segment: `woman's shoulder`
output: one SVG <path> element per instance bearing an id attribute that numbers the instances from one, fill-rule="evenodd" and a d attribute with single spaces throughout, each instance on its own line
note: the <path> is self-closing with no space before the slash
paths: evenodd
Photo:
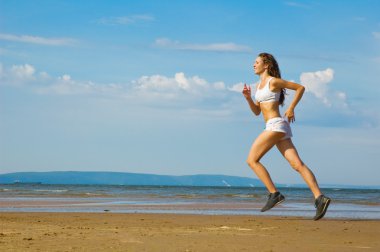
<path id="1" fill-rule="evenodd" d="M 275 77 L 271 77 L 270 80 L 270 90 L 273 92 L 279 92 L 282 87 L 282 81 L 284 81 L 280 78 Z"/>
<path id="2" fill-rule="evenodd" d="M 276 87 L 276 88 L 280 86 L 283 81 L 281 78 L 273 77 L 271 75 L 270 79 L 270 83 L 272 87 Z"/>

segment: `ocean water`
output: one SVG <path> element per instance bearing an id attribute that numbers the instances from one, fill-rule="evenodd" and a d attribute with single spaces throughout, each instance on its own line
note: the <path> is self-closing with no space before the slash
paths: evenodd
<path id="1" fill-rule="evenodd" d="M 104 212 L 127 213 L 161 213 L 184 214 L 208 214 L 215 215 L 219 214 L 242 215 L 283 216 L 313 217 L 315 212 L 313 196 L 308 188 L 279 188 L 286 198 L 285 202 L 269 211 L 264 213 L 260 212 L 261 207 L 265 204 L 267 197 L 267 192 L 265 188 L 255 187 L 185 187 L 163 186 L 121 186 L 99 185 L 56 185 L 34 184 L 5 184 L 0 186 L 0 212 Z M 333 199 L 326 217 L 328 218 L 371 219 L 380 219 L 380 189 L 346 189 L 324 188 L 323 193 Z"/>

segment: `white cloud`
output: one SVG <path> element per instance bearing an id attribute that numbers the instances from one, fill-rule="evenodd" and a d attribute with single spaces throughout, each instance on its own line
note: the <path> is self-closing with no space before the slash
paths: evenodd
<path id="1" fill-rule="evenodd" d="M 302 73 L 300 77 L 301 82 L 306 88 L 306 92 L 303 104 L 304 111 L 313 111 L 312 115 L 309 113 L 303 114 L 303 118 L 310 123 L 325 126 L 352 127 L 363 126 L 370 127 L 378 125 L 379 120 L 375 118 L 373 114 L 369 116 L 367 112 L 369 109 L 361 109 L 354 105 L 350 104 L 348 96 L 346 92 L 334 89 L 332 85 L 334 77 L 334 71 L 330 67 L 325 70 L 313 72 Z M 321 107 L 319 104 L 322 102 L 325 106 Z"/>
<path id="2" fill-rule="evenodd" d="M 155 45 L 159 47 L 164 48 L 178 50 L 202 51 L 225 52 L 252 52 L 252 50 L 249 46 L 236 44 L 231 42 L 227 43 L 222 43 L 200 44 L 192 44 L 182 43 L 178 41 L 173 41 L 169 39 L 165 38 L 159 38 L 155 40 Z"/>
<path id="3" fill-rule="evenodd" d="M 66 46 L 73 45 L 77 42 L 75 39 L 67 38 L 47 38 L 35 36 L 26 35 L 22 35 L 4 34 L 0 33 L 0 40 L 12 41 L 17 42 L 28 43 L 44 45 L 55 46 Z"/>
<path id="4" fill-rule="evenodd" d="M 50 78 L 49 74 L 45 72 L 40 72 L 39 74 L 39 78 L 43 80 L 46 80 Z"/>
<path id="5" fill-rule="evenodd" d="M 220 82 L 210 83 L 206 80 L 197 76 L 187 77 L 183 72 L 179 72 L 174 75 L 174 77 L 169 77 L 161 75 L 143 76 L 136 80 L 132 82 L 134 86 L 134 90 L 138 91 L 141 95 L 142 93 L 146 96 L 161 96 L 172 99 L 177 98 L 184 95 L 201 96 L 208 95 L 208 92 L 213 91 L 220 91 L 225 89 L 225 85 L 224 82 Z"/>
<path id="6" fill-rule="evenodd" d="M 71 95 L 80 94 L 96 94 L 113 95 L 122 88 L 117 84 L 97 84 L 91 81 L 83 81 L 73 80 L 70 75 L 66 74 L 58 77 L 52 77 L 47 73 L 43 71 L 38 73 L 33 65 L 28 64 L 20 65 L 14 65 L 10 67 L 4 67 L 0 62 L 0 85 L 5 86 L 21 87 L 26 86 L 31 87 L 36 93 L 41 94 Z"/>
<path id="7" fill-rule="evenodd" d="M 24 64 L 26 65 L 22 65 L 16 66 L 18 65 L 13 65 L 10 72 L 11 72 L 11 74 L 15 76 L 17 79 L 26 80 L 34 79 L 35 68 L 32 66 L 28 64 Z"/>
<path id="8" fill-rule="evenodd" d="M 171 76 L 159 75 L 143 76 L 131 82 L 117 84 L 113 83 L 98 83 L 91 81 L 76 80 L 68 74 L 54 77 L 43 71 L 37 71 L 35 67 L 29 64 L 17 65 L 7 67 L 0 63 L 0 87 L 5 85 L 28 89 L 35 93 L 42 95 L 54 95 L 63 96 L 74 95 L 100 98 L 107 101 L 120 102 L 139 107 L 144 106 L 159 110 L 166 107 L 172 110 L 179 110 L 187 115 L 204 117 L 218 117 L 218 118 L 241 115 L 245 109 L 241 92 L 244 86 L 243 81 L 228 87 L 223 81 L 211 82 L 196 75 L 187 77 L 182 71 Z M 334 76 L 334 71 L 329 68 L 321 71 L 302 73 L 300 77 L 301 83 L 307 87 L 307 92 L 302 107 L 301 116 L 304 122 L 324 126 L 334 126 L 344 127 L 370 125 L 378 125 L 379 119 L 366 111 L 349 107 L 347 94 L 342 91 L 334 90 L 331 86 Z M 289 91 L 290 95 L 286 100 L 290 101 L 294 92 Z M 319 105 L 322 101 L 328 108 Z M 305 111 L 313 111 L 313 115 L 311 115 Z M 250 85 L 253 90 L 256 83 Z M 353 121 L 352 118 L 359 118 Z"/>
<path id="9" fill-rule="evenodd" d="M 34 89 L 36 93 L 41 94 L 69 95 L 90 94 L 96 94 L 106 96 L 115 96 L 126 99 L 147 98 L 150 100 L 157 98 L 162 102 L 162 99 L 173 100 L 171 99 L 185 98 L 189 100 L 194 99 L 200 99 L 214 97 L 222 97 L 227 89 L 225 83 L 221 81 L 211 82 L 196 75 L 187 77 L 183 72 L 178 72 L 172 77 L 160 75 L 143 76 L 130 82 L 121 84 L 107 83 L 103 84 L 90 81 L 75 80 L 68 74 L 63 74 L 62 76 L 54 77 L 43 71 L 37 72 L 34 66 L 28 64 L 20 65 L 16 65 L 6 68 L 0 62 L 0 84 L 11 86 L 24 86 L 28 85 Z"/>
<path id="10" fill-rule="evenodd" d="M 152 16 L 148 15 L 133 15 L 129 16 L 111 17 L 105 17 L 98 20 L 99 25 L 100 24 L 107 25 L 129 25 L 142 22 L 150 22 L 155 20 L 156 19 Z"/>
<path id="11" fill-rule="evenodd" d="M 44 94 L 67 95 L 71 95 L 92 94 L 98 94 L 110 96 L 118 95 L 118 92 L 123 91 L 122 85 L 116 84 L 98 84 L 91 81 L 81 81 L 73 80 L 70 75 L 66 74 L 57 78 L 51 81 L 53 83 L 50 85 L 36 88 L 35 91 L 39 94 Z M 42 78 L 46 77 L 46 73 L 42 72 L 40 75 Z"/>
<path id="12" fill-rule="evenodd" d="M 337 91 L 336 93 L 335 91 L 335 96 L 337 99 L 338 100 L 337 104 L 341 106 L 344 109 L 348 109 L 349 107 L 347 101 L 347 97 L 346 93 L 345 93 L 341 91 Z"/>
<path id="13" fill-rule="evenodd" d="M 244 83 L 240 82 L 236 84 L 235 84 L 231 87 L 228 88 L 228 90 L 235 92 L 241 93 L 242 92 L 244 87 Z"/>
<path id="14" fill-rule="evenodd" d="M 226 87 L 225 86 L 224 82 L 220 82 L 222 81 L 219 82 L 215 82 L 213 85 L 213 87 L 217 90 L 225 90 Z"/>
<path id="15" fill-rule="evenodd" d="M 228 87 L 223 81 L 210 82 L 196 75 L 187 77 L 184 72 L 179 72 L 171 77 L 160 75 L 143 76 L 128 83 L 120 84 L 108 83 L 104 84 L 96 83 L 92 81 L 83 81 L 72 79 L 71 75 L 65 74 L 58 77 L 51 77 L 47 72 L 37 72 L 35 68 L 31 64 L 15 65 L 7 68 L 0 64 L 0 83 L 3 85 L 24 86 L 31 83 L 37 93 L 42 94 L 70 95 L 87 94 L 98 94 L 108 96 L 116 96 L 128 99 L 135 97 L 146 98 L 151 101 L 156 99 L 161 101 L 166 100 L 172 100 L 184 98 L 188 100 L 211 99 L 217 99 L 227 97 L 229 92 L 234 92 L 241 93 L 245 83 L 240 82 Z M 329 68 L 321 71 L 302 73 L 300 77 L 301 83 L 306 87 L 306 91 L 312 94 L 327 106 L 331 106 L 332 102 L 336 107 L 347 108 L 347 96 L 345 92 L 340 91 L 330 90 L 328 86 L 334 77 L 334 70 Z M 251 85 L 253 91 L 255 83 Z"/>
<path id="16" fill-rule="evenodd" d="M 28 64 L 20 65 L 14 65 L 9 68 L 5 68 L 1 63 L 0 65 L 0 85 L 13 86 L 20 86 L 26 83 L 36 80 L 36 76 L 35 75 L 36 71 L 34 67 Z"/>
<path id="17" fill-rule="evenodd" d="M 327 85 L 332 81 L 334 76 L 334 71 L 330 68 L 326 68 L 328 69 L 322 71 L 310 72 L 302 73 L 300 77 L 301 84 L 305 86 L 306 88 L 306 92 L 309 92 L 315 95 L 318 99 L 322 100 L 325 105 L 331 105 L 329 100 L 328 97 L 328 87 Z"/>

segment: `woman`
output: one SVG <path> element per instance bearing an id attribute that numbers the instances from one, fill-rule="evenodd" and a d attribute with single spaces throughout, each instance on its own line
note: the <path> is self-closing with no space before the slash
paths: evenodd
<path id="1" fill-rule="evenodd" d="M 263 212 L 268 210 L 285 200 L 285 197 L 278 191 L 265 167 L 260 163 L 260 159 L 275 145 L 292 167 L 299 172 L 311 190 L 315 198 L 316 215 L 313 220 L 319 220 L 325 215 L 331 199 L 322 194 L 315 177 L 311 170 L 302 162 L 294 145 L 291 140 L 292 134 L 290 124 L 295 121 L 294 109 L 302 97 L 305 89 L 302 85 L 281 79 L 280 69 L 276 60 L 271 54 L 265 53 L 260 53 L 253 66 L 255 74 L 260 75 L 260 83 L 256 86 L 255 103 L 251 96 L 251 89 L 244 84 L 243 94 L 247 101 L 253 113 L 257 116 L 262 112 L 266 124 L 266 128 L 257 138 L 254 142 L 249 153 L 247 161 L 248 164 L 267 188 L 269 192 L 268 200 L 265 206 L 260 210 Z M 290 89 L 296 92 L 294 98 L 284 114 L 284 118 L 282 118 L 278 106 L 283 105 L 285 96 L 285 89 Z"/>

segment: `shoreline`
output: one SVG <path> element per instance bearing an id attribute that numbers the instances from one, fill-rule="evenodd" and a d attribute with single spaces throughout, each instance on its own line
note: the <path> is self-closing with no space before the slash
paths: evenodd
<path id="1" fill-rule="evenodd" d="M 220 215 L 243 215 L 254 216 L 299 217 L 311 219 L 315 216 L 314 200 L 309 190 L 297 188 L 287 188 L 282 191 L 286 197 L 286 201 L 271 210 L 264 213 L 260 211 L 267 199 L 267 191 L 263 188 L 253 188 L 173 187 L 137 186 L 133 187 L 119 186 L 87 185 L 76 185 L 62 186 L 42 185 L 13 185 L 0 188 L 0 212 L 34 212 L 57 213 L 61 212 L 84 213 L 129 213 L 158 214 L 162 213 L 175 214 Z M 339 190 L 331 189 L 326 192 L 332 200 L 325 218 L 334 219 L 353 219 L 360 220 L 373 219 L 380 220 L 380 190 L 355 190 L 345 189 Z"/>
<path id="2" fill-rule="evenodd" d="M 299 217 L 256 216 L 246 215 L 194 215 L 174 214 L 95 213 L 40 213 L 0 212 L 0 220 L 2 224 L 0 235 L 0 244 L 5 251 L 118 251 L 271 251 L 293 251 L 297 249 L 301 251 L 354 251 L 358 250 L 375 251 L 380 250 L 380 220 L 325 219 L 314 221 Z"/>
<path id="3" fill-rule="evenodd" d="M 33 213 L 37 212 L 54 213 L 66 212 L 77 213 L 100 213 L 104 212 L 119 213 L 133 213 L 156 214 L 164 213 L 173 214 L 217 215 L 236 215 L 267 216 L 279 216 L 311 218 L 315 215 L 315 207 L 310 203 L 285 202 L 264 213 L 259 212 L 263 203 L 258 201 L 252 202 L 226 202 L 178 201 L 163 201 L 135 200 L 120 198 L 47 198 L 49 197 L 37 198 L 32 197 L 4 198 L 0 198 L 0 212 L 8 212 Z M 380 207 L 376 205 L 343 204 L 333 202 L 330 206 L 328 211 L 326 217 L 332 219 L 349 219 L 364 220 L 369 219 L 380 220 Z"/>

